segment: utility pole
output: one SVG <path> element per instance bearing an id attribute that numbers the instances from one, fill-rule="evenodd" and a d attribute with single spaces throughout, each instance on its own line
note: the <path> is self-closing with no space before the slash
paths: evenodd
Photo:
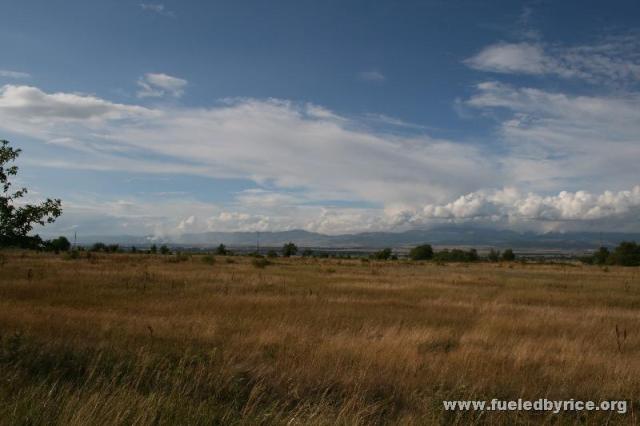
<path id="1" fill-rule="evenodd" d="M 74 251 L 77 247 L 77 231 L 74 231 L 74 243 L 73 245 Z"/>
<path id="2" fill-rule="evenodd" d="M 260 252 L 260 233 L 261 232 L 257 231 L 257 247 L 256 245 L 257 250 L 256 253 L 259 254 Z"/>

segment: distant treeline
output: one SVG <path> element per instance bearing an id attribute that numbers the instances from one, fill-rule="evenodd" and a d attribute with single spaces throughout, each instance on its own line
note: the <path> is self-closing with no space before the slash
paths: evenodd
<path id="1" fill-rule="evenodd" d="M 635 242 L 622 242 L 612 251 L 605 247 L 601 247 L 596 252 L 591 255 L 581 257 L 580 260 L 584 263 L 588 264 L 603 265 L 640 266 L 640 246 Z"/>
<path id="2" fill-rule="evenodd" d="M 508 261 L 515 261 L 517 257 L 513 250 L 509 248 L 501 252 L 492 248 L 485 256 L 480 256 L 476 249 L 446 249 L 435 251 L 431 245 L 423 244 L 415 247 L 410 250 L 407 257 L 413 261 L 455 262 L 469 262 L 486 261 L 491 262 Z M 576 258 L 585 264 L 598 265 L 640 266 L 640 246 L 635 242 L 622 242 L 612 250 L 602 247 L 592 254 Z M 368 254 L 357 255 L 331 254 L 324 251 L 315 252 L 308 248 L 301 250 L 293 243 L 289 242 L 279 250 L 269 249 L 265 254 L 268 258 L 297 256 L 327 258 L 331 257 L 346 258 L 363 258 L 373 260 L 398 260 L 399 256 L 390 247 Z M 75 247 L 72 251 L 79 251 L 113 253 L 124 252 L 168 255 L 173 253 L 172 249 L 165 245 L 158 246 L 154 244 L 144 249 L 137 249 L 136 247 L 124 248 L 116 244 L 106 244 L 98 242 L 89 247 Z M 61 236 L 54 239 L 44 241 L 40 239 L 39 250 L 61 252 L 72 250 L 72 245 L 66 237 Z M 233 254 L 223 243 L 214 249 L 205 253 L 228 256 Z M 266 257 L 256 252 L 251 252 L 247 255 L 255 257 Z"/>
<path id="3" fill-rule="evenodd" d="M 422 244 L 411 249 L 408 256 L 412 260 L 418 261 L 423 260 L 432 260 L 438 262 L 473 262 L 483 260 L 494 262 L 502 261 L 512 261 L 516 259 L 515 254 L 512 249 L 507 249 L 502 253 L 493 249 L 489 253 L 484 259 L 480 257 L 476 249 L 463 250 L 461 249 L 445 249 L 435 252 L 431 245 L 427 244 Z M 396 260 L 398 257 L 394 254 L 390 248 L 386 248 L 370 255 L 370 258 L 380 260 Z"/>

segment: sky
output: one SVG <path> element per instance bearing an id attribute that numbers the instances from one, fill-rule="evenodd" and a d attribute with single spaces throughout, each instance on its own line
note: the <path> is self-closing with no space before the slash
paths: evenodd
<path id="1" fill-rule="evenodd" d="M 207 1 L 165 1 L 158 3 L 123 0 L 0 1 L 0 136 L 21 149 L 19 183 L 31 189 L 26 202 L 51 197 L 63 199 L 64 215 L 40 234 L 168 236 L 203 231 L 271 231 L 301 229 L 329 234 L 420 229 L 452 223 L 495 228 L 537 231 L 640 231 L 640 3 L 636 1 L 357 1 L 353 0 Z"/>

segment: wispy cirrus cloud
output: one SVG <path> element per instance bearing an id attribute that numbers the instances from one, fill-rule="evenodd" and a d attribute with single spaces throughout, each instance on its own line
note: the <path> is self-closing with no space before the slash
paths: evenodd
<path id="1" fill-rule="evenodd" d="M 464 102 L 471 109 L 489 113 L 497 120 L 496 135 L 501 153 L 461 141 L 432 138 L 422 128 L 400 135 L 367 125 L 367 120 L 345 116 L 320 106 L 281 100 L 234 99 L 208 107 L 165 106 L 148 107 L 115 103 L 92 95 L 72 93 L 48 93 L 36 87 L 7 85 L 0 89 L 0 128 L 60 145 L 60 155 L 34 161 L 51 167 L 189 174 L 208 177 L 246 179 L 273 189 L 254 189 L 237 194 L 234 201 L 226 206 L 200 205 L 202 210 L 169 209 L 163 218 L 129 217 L 120 203 L 114 216 L 127 223 L 154 223 L 164 232 L 192 229 L 305 229 L 332 233 L 371 230 L 400 229 L 445 221 L 487 221 L 494 223 L 553 226 L 571 221 L 573 226 L 585 226 L 608 217 L 608 226 L 634 222 L 627 219 L 636 212 L 638 174 L 636 161 L 640 156 L 640 95 L 632 93 L 618 96 L 580 96 L 489 81 L 476 86 L 474 94 Z M 335 207 L 335 201 L 359 202 L 372 207 Z M 162 204 L 146 211 L 165 211 Z M 575 215 L 565 206 L 578 206 Z"/>
<path id="2" fill-rule="evenodd" d="M 29 73 L 18 71 L 12 70 L 0 69 L 0 77 L 14 79 L 28 79 L 32 77 Z"/>
<path id="3" fill-rule="evenodd" d="M 358 73 L 358 78 L 364 81 L 375 82 L 380 83 L 385 81 L 386 80 L 386 76 L 384 74 L 377 70 L 367 70 Z"/>
<path id="4" fill-rule="evenodd" d="M 505 73 L 539 75 L 553 75 L 568 79 L 580 79 L 591 83 L 608 85 L 633 84 L 640 82 L 640 36 L 634 33 L 621 36 L 608 36 L 591 45 L 566 46 L 555 44 L 547 44 L 540 41 L 530 41 L 515 43 L 501 42 L 487 46 L 463 62 L 467 65 L 478 70 L 499 73 Z"/>
<path id="5" fill-rule="evenodd" d="M 141 3 L 140 6 L 142 10 L 155 13 L 164 16 L 171 17 L 175 17 L 175 12 L 168 10 L 164 4 L 156 3 Z"/>
<path id="6" fill-rule="evenodd" d="M 153 156 L 169 163 L 165 170 L 179 170 L 210 177 L 250 179 L 259 184 L 270 182 L 280 188 L 300 188 L 323 197 L 382 203 L 407 202 L 418 199 L 443 199 L 454 193 L 476 189 L 479 184 L 488 182 L 496 178 L 494 160 L 482 154 L 477 147 L 453 141 L 432 138 L 422 133 L 400 136 L 373 130 L 361 122 L 313 105 L 277 100 L 236 99 L 209 108 L 167 107 L 148 108 L 136 105 L 121 105 L 87 95 L 67 94 L 49 94 L 35 88 L 24 86 L 5 86 L 0 93 L 0 127 L 44 140 L 79 141 L 86 151 L 84 161 L 72 161 L 74 166 L 98 169 L 124 167 L 130 171 L 138 161 L 140 169 L 151 170 L 161 167 L 153 160 L 139 158 Z M 62 155 L 60 159 L 46 158 L 47 163 L 62 165 L 65 161 Z M 455 177 L 447 176 L 450 169 L 461 170 Z"/>
<path id="7" fill-rule="evenodd" d="M 188 83 L 187 80 L 162 73 L 148 73 L 139 79 L 137 83 L 140 89 L 137 93 L 138 98 L 171 96 L 177 98 L 182 96 Z"/>
<path id="8" fill-rule="evenodd" d="M 632 92 L 621 95 L 598 96 L 572 95 L 526 87 L 518 87 L 493 81 L 478 84 L 476 93 L 465 102 L 468 106 L 486 112 L 492 112 L 497 119 L 496 133 L 509 152 L 502 161 L 506 175 L 522 184 L 526 183 L 539 190 L 575 188 L 576 182 L 591 188 L 603 190 L 637 183 L 639 177 L 637 171 L 637 160 L 640 156 L 640 93 Z"/>

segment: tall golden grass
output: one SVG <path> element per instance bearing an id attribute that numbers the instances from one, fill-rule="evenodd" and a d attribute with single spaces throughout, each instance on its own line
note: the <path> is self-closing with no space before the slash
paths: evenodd
<path id="1" fill-rule="evenodd" d="M 113 254 L 71 259 L 61 256 L 24 252 L 4 252 L 0 268 L 0 423 L 15 424 L 363 424 L 601 424 L 634 424 L 638 419 L 637 403 L 640 393 L 640 272 L 637 268 L 522 264 L 448 264 L 321 259 L 277 259 L 265 268 L 256 268 L 248 258 L 205 260 L 198 255 L 177 263 L 166 256 Z M 630 401 L 629 412 L 493 413 L 443 411 L 442 400 L 492 399 L 624 399 Z"/>

